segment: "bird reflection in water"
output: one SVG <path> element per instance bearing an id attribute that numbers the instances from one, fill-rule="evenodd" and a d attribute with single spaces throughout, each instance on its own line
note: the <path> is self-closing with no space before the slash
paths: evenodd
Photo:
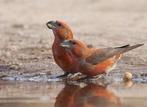
<path id="1" fill-rule="evenodd" d="M 107 87 L 105 86 L 100 85 L 91 83 L 92 84 L 89 84 L 81 88 L 79 85 L 69 85 L 69 84 L 64 87 L 62 91 L 61 91 L 57 97 L 55 105 L 55 107 L 122 107 L 119 97 L 117 97 L 114 93 L 107 89 Z"/>

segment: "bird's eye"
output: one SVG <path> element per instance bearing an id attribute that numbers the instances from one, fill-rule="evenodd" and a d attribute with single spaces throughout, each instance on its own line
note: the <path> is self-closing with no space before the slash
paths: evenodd
<path id="1" fill-rule="evenodd" d="M 57 23 L 59 27 L 62 26 L 61 23 Z"/>
<path id="2" fill-rule="evenodd" d="M 77 42 L 72 42 L 73 45 L 77 44 L 75 43 Z"/>

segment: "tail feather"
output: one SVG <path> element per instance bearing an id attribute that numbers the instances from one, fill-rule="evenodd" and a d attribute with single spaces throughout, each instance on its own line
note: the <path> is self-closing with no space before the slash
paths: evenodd
<path id="1" fill-rule="evenodd" d="M 115 48 L 108 48 L 104 49 L 100 52 L 99 50 L 94 54 L 88 57 L 86 60 L 88 63 L 94 64 L 94 65 L 99 63 L 103 61 L 116 55 L 119 55 L 131 50 L 141 46 L 145 44 L 138 44 L 136 45 L 132 45 L 134 46 L 127 45 Z"/>
<path id="2" fill-rule="evenodd" d="M 123 51 L 119 51 L 122 53 L 126 52 L 139 47 L 145 44 L 137 44 L 132 46 L 127 46 L 127 45 L 123 47 L 121 47 L 119 48 Z"/>
<path id="3" fill-rule="evenodd" d="M 119 48 L 123 48 L 131 46 L 128 44 L 123 46 L 117 47 L 115 47 L 115 49 Z"/>

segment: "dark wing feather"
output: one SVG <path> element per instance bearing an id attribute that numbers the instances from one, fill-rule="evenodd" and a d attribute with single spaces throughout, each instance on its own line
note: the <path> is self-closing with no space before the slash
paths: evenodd
<path id="1" fill-rule="evenodd" d="M 103 61 L 116 55 L 121 54 L 128 51 L 141 46 L 144 44 L 138 44 L 136 45 L 132 45 L 134 46 L 127 45 L 119 47 L 113 48 L 104 48 L 100 50 L 95 51 L 93 54 L 86 58 L 86 62 L 93 64 L 94 64 L 94 65 L 99 63 Z"/>
<path id="2" fill-rule="evenodd" d="M 114 48 L 123 48 L 131 46 L 128 44 L 123 46 L 117 47 Z"/>

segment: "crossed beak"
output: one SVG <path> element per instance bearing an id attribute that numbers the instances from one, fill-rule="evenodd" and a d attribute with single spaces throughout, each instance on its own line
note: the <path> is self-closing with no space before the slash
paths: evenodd
<path id="1" fill-rule="evenodd" d="M 57 26 L 57 22 L 55 21 L 50 21 L 46 23 L 47 27 L 50 29 L 55 29 Z"/>

